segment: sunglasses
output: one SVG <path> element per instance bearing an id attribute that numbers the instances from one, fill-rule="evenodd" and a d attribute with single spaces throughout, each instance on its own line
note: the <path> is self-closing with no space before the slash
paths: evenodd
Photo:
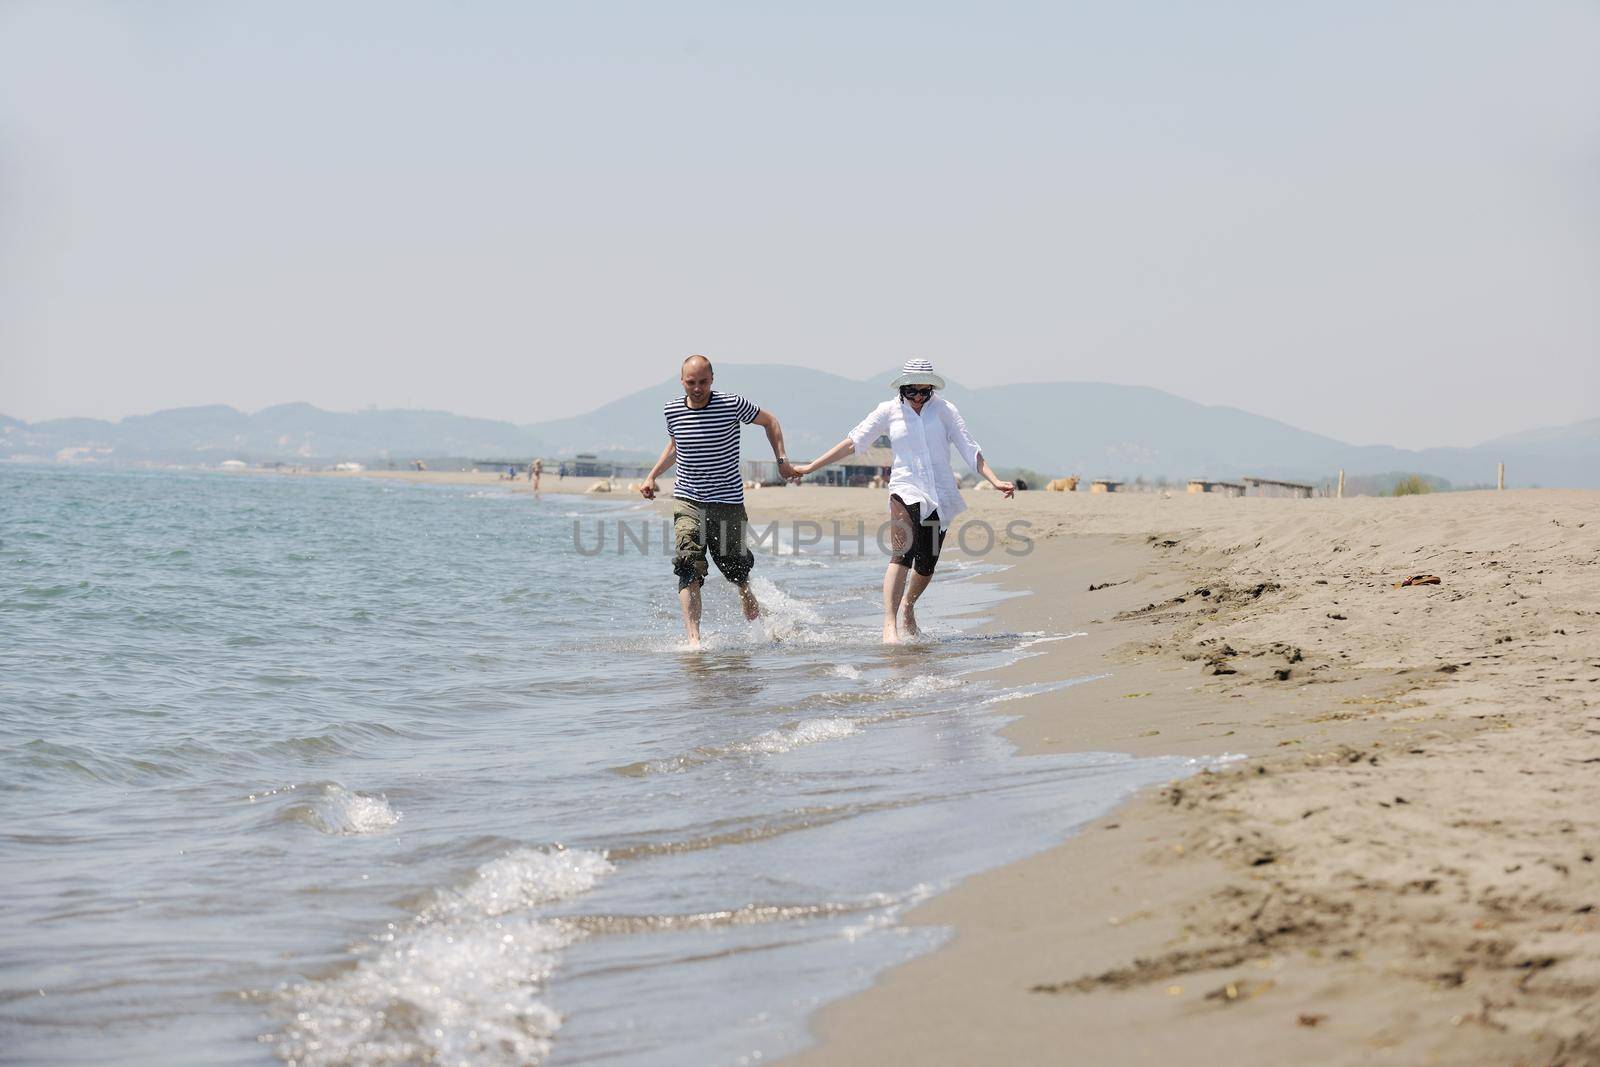
<path id="1" fill-rule="evenodd" d="M 929 386 L 903 386 L 900 394 L 904 397 L 917 397 L 925 399 L 930 397 L 934 391 L 933 387 Z"/>

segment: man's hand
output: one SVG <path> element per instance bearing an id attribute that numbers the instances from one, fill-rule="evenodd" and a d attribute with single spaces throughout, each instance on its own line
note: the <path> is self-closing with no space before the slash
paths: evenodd
<path id="1" fill-rule="evenodd" d="M 1000 491 L 1007 498 L 1013 498 L 1015 491 L 1015 486 L 1013 482 L 1007 481 L 998 481 L 994 483 L 994 487 Z"/>
<path id="2" fill-rule="evenodd" d="M 786 481 L 791 481 L 798 482 L 806 472 L 785 460 L 779 462 L 779 471 L 782 478 Z"/>
<path id="3" fill-rule="evenodd" d="M 658 488 L 657 483 L 655 478 L 649 476 L 639 487 L 639 491 L 646 500 L 653 500 L 657 494 Z"/>

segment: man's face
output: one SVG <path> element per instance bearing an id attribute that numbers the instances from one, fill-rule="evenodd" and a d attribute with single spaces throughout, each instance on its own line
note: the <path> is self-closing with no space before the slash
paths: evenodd
<path id="1" fill-rule="evenodd" d="M 707 401 L 712 387 L 713 374 L 708 364 L 701 361 L 691 361 L 684 365 L 681 374 L 681 380 L 685 394 L 691 405 L 698 406 Z"/>

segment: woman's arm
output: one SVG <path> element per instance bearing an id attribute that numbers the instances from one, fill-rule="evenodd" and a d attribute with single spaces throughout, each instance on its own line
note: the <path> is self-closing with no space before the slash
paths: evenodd
<path id="1" fill-rule="evenodd" d="M 942 420 L 946 428 L 947 436 L 970 467 L 1008 498 L 1014 496 L 1015 488 L 1013 483 L 999 479 L 983 455 L 980 447 L 970 434 L 963 418 L 955 405 L 945 402 L 941 408 Z"/>
<path id="2" fill-rule="evenodd" d="M 987 461 L 980 452 L 977 456 L 977 472 L 987 480 L 993 487 L 1002 492 L 1005 497 L 1010 498 L 1014 496 L 1015 486 L 1012 482 L 1000 480 Z"/>
<path id="3" fill-rule="evenodd" d="M 827 452 L 810 463 L 797 465 L 795 469 L 798 476 L 803 477 L 823 468 L 856 451 L 853 440 L 848 436 Z"/>

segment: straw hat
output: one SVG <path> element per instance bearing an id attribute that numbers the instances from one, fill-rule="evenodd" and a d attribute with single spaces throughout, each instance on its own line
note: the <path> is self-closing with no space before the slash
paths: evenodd
<path id="1" fill-rule="evenodd" d="M 904 385 L 927 385 L 943 390 L 946 386 L 945 380 L 935 373 L 930 360 L 913 358 L 907 360 L 903 366 L 901 374 L 891 381 L 890 387 L 897 390 Z"/>

